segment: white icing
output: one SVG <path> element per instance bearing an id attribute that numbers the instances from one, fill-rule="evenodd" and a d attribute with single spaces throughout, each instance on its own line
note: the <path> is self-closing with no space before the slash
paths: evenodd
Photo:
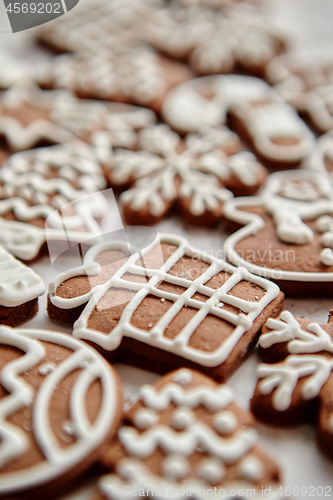
<path id="1" fill-rule="evenodd" d="M 231 412 L 226 410 L 217 414 L 214 420 L 214 425 L 213 423 L 214 428 L 219 434 L 223 435 L 227 435 L 231 434 L 236 430 L 237 426 L 237 419 L 235 415 Z"/>
<path id="2" fill-rule="evenodd" d="M 43 294 L 45 290 L 45 286 L 42 280 L 34 271 L 17 260 L 13 257 L 4 249 L 0 247 L 0 306 L 13 307 L 18 306 L 34 299 Z"/>
<path id="3" fill-rule="evenodd" d="M 70 144 L 45 148 L 19 153 L 11 156 L 6 167 L 2 168 L 0 174 L 0 193 L 2 198 L 0 202 L 0 216 L 12 210 L 17 220 L 11 221 L 0 217 L 0 243 L 8 250 L 24 260 L 29 260 L 35 258 L 49 235 L 49 241 L 57 240 L 79 242 L 89 239 L 100 234 L 101 230 L 95 219 L 103 215 L 107 206 L 107 202 L 103 195 L 97 192 L 106 185 L 104 177 L 100 166 L 92 151 L 86 144 L 77 141 Z M 46 229 L 28 223 L 35 217 L 45 219 Z M 63 208 L 62 216 L 55 210 L 69 203 L 73 203 Z M 64 231 L 63 227 L 67 227 L 68 235 Z M 69 215 L 65 214 L 68 208 Z"/>
<path id="4" fill-rule="evenodd" d="M 209 457 L 202 460 L 199 467 L 198 476 L 208 484 L 220 484 L 225 474 L 225 468 L 222 461 L 217 458 L 213 457 Z"/>
<path id="5" fill-rule="evenodd" d="M 43 376 L 45 376 L 53 371 L 56 367 L 56 365 L 54 363 L 50 362 L 42 365 L 39 369 L 39 373 Z"/>
<path id="6" fill-rule="evenodd" d="M 133 254 L 114 275 L 105 284 L 95 287 L 85 295 L 71 299 L 64 299 L 56 295 L 56 288 L 70 277 L 87 274 L 87 270 L 94 262 L 95 256 L 102 251 L 110 249 L 128 250 L 127 246 L 116 242 L 96 245 L 86 255 L 83 267 L 60 274 L 49 286 L 49 296 L 52 303 L 58 308 L 68 309 L 88 303 L 80 317 L 74 325 L 73 334 L 77 337 L 91 341 L 110 351 L 117 349 L 123 337 L 128 337 L 189 359 L 203 366 L 218 366 L 225 361 L 244 333 L 250 329 L 254 321 L 271 301 L 279 295 L 279 288 L 275 284 L 250 274 L 243 268 L 235 268 L 220 260 L 200 252 L 189 246 L 186 240 L 178 236 L 162 234 L 139 255 L 141 260 L 158 243 L 167 243 L 176 245 L 177 249 L 159 269 L 146 269 L 136 264 L 139 258 L 138 254 Z M 97 303 L 111 287 L 129 289 L 136 293 L 124 310 L 117 326 L 108 335 L 88 328 L 89 318 Z M 214 352 L 203 352 L 188 345 L 189 339 L 209 313 L 236 326 L 228 337 Z M 131 319 L 134 312 L 148 294 L 172 301 L 173 304 L 159 321 L 147 332 L 131 325 Z M 202 260 L 209 265 L 205 272 L 194 280 L 173 276 L 168 272 L 184 255 Z M 187 306 L 195 308 L 198 312 L 191 320 L 172 340 L 164 337 L 164 331 L 181 309 Z M 259 301 L 251 302 L 235 297 L 229 293 L 237 284 L 244 280 L 254 283 L 267 291 Z M 231 277 L 217 290 L 205 286 L 206 282 L 222 270 L 230 273 Z M 180 295 L 157 289 L 156 285 L 163 281 L 183 287 L 185 291 Z M 122 277 L 127 273 L 149 276 L 149 282 L 145 284 L 126 281 Z M 243 311 L 238 314 L 216 306 L 221 302 L 232 305 Z M 192 298 L 196 292 L 206 295 L 208 299 L 205 303 Z"/>
<path id="7" fill-rule="evenodd" d="M 180 407 L 175 410 L 172 416 L 172 422 L 171 424 L 174 429 L 179 431 L 183 430 L 193 423 L 194 417 L 192 411 L 185 406 L 184 407 Z"/>
<path id="8" fill-rule="evenodd" d="M 48 331 L 28 330 L 0 327 L 0 342 L 5 345 L 13 346 L 23 351 L 22 356 L 8 363 L 1 371 L 1 384 L 9 393 L 0 403 L 0 462 L 2 466 L 18 458 L 28 450 L 29 442 L 24 431 L 15 425 L 8 422 L 7 418 L 16 412 L 30 406 L 34 400 L 32 415 L 32 431 L 38 447 L 45 458 L 41 463 L 2 474 L 0 480 L 0 494 L 6 495 L 37 487 L 53 481 L 72 470 L 105 441 L 116 417 L 117 397 L 117 383 L 107 363 L 94 349 L 72 337 L 65 334 Z M 76 442 L 65 448 L 59 446 L 57 437 L 50 427 L 50 401 L 60 382 L 70 373 L 78 369 L 83 359 L 90 359 L 90 364 L 81 371 L 72 389 L 70 397 L 70 414 L 75 430 Z M 27 382 L 30 379 L 19 377 L 43 361 L 45 355 L 44 342 L 63 346 L 70 351 L 70 355 L 56 366 L 54 370 L 47 373 L 37 393 L 35 387 Z M 95 422 L 91 424 L 86 413 L 86 398 L 88 389 L 95 380 L 99 380 L 102 388 L 102 401 Z"/>
<path id="9" fill-rule="evenodd" d="M 134 423 L 138 429 L 143 430 L 144 430 L 153 425 L 155 425 L 158 420 L 158 416 L 156 412 L 154 410 L 147 408 L 142 408 L 138 410 L 137 411 L 134 416 Z"/>
<path id="10" fill-rule="evenodd" d="M 330 282 L 333 278 L 333 272 L 306 272 L 285 270 L 280 262 L 275 262 L 272 255 L 272 268 L 254 264 L 245 257 L 234 251 L 237 244 L 248 236 L 258 233 L 264 226 L 264 221 L 261 216 L 242 210 L 243 207 L 263 207 L 267 212 L 272 214 L 276 223 L 279 238 L 283 241 L 292 241 L 300 246 L 299 250 L 293 246 L 293 252 L 302 252 L 301 240 L 305 243 L 311 241 L 313 231 L 306 225 L 306 221 L 320 221 L 322 216 L 333 213 L 333 189 L 325 176 L 309 170 L 296 170 L 285 172 L 278 172 L 270 175 L 266 185 L 260 196 L 256 197 L 245 197 L 227 201 L 224 206 L 224 215 L 229 219 L 237 222 L 244 227 L 227 238 L 224 244 L 225 256 L 232 264 L 245 267 L 251 272 L 270 279 L 294 281 L 321 282 Z M 268 240 L 267 247 L 261 249 L 262 255 L 269 255 L 270 247 Z M 281 265 L 281 269 L 273 267 Z M 283 196 L 287 193 L 287 199 Z M 291 193 L 295 194 L 290 198 Z"/>
<path id="11" fill-rule="evenodd" d="M 258 458 L 253 456 L 249 456 L 244 459 L 239 466 L 239 475 L 241 479 L 250 480 L 248 481 L 256 482 L 260 481 L 264 475 L 264 469 L 263 465 Z"/>
<path id="12" fill-rule="evenodd" d="M 317 219 L 317 228 L 319 232 L 323 233 L 322 241 L 322 245 L 327 248 L 323 249 L 320 255 L 321 261 L 324 265 L 329 266 L 333 266 L 333 250 L 332 252 L 333 244 L 333 217 L 325 215 L 327 216 L 322 216 Z"/>
<path id="13" fill-rule="evenodd" d="M 180 454 L 174 454 L 172 453 L 167 456 L 162 465 L 164 474 L 166 479 L 170 481 L 176 481 L 183 478 L 188 474 L 189 470 L 189 466 L 184 455 Z"/>
<path id="14" fill-rule="evenodd" d="M 173 381 L 182 385 L 186 385 L 192 382 L 192 374 L 190 370 L 186 369 L 181 369 L 177 371 L 173 378 Z M 164 302 L 165 299 L 162 299 L 160 300 Z"/>
<path id="15" fill-rule="evenodd" d="M 184 83 L 169 92 L 163 104 L 162 111 L 165 120 L 178 131 L 198 131 L 204 126 L 215 126 L 225 122 L 228 110 L 234 113 L 245 125 L 246 129 L 257 152 L 269 160 L 277 162 L 293 163 L 302 160 L 310 151 L 314 144 L 314 136 L 292 107 L 282 101 L 278 94 L 263 81 L 256 78 L 236 75 L 220 75 L 195 79 Z M 281 137 L 293 138 L 298 141 L 293 145 L 275 144 L 272 140 Z M 209 90 L 213 97 L 210 99 L 203 97 L 200 93 L 201 88 Z M 261 105 L 256 105 L 259 101 Z"/>

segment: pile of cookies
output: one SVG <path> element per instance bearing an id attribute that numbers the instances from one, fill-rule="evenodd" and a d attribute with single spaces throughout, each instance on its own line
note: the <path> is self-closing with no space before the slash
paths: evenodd
<path id="1" fill-rule="evenodd" d="M 95 483 L 92 500 L 116 500 L 128 496 L 219 498 L 284 498 L 283 479 L 279 465 L 260 447 L 256 419 L 272 425 L 317 424 L 319 448 L 333 459 L 333 323 L 331 315 L 326 325 L 296 317 L 284 307 L 284 297 L 331 296 L 333 285 L 333 61 L 295 57 L 290 51 L 291 36 L 274 26 L 264 3 L 257 0 L 83 0 L 67 15 L 41 26 L 33 42 L 53 51 L 48 65 L 41 71 L 21 74 L 0 69 L 0 412 L 0 497 L 15 500 L 62 498 L 86 477 Z M 248 411 L 240 407 L 227 381 L 255 350 L 263 359 L 257 370 L 257 385 Z M 53 329 L 30 328 L 25 324 L 38 313 L 38 299 L 47 291 L 43 279 L 30 267 L 40 258 L 52 270 L 52 249 L 66 269 L 48 282 L 46 316 Z M 155 383 L 141 386 L 131 401 L 125 400 L 121 381 L 113 365 L 121 363 L 162 375 Z M 186 238 L 187 227 L 198 225 L 220 236 L 223 258 L 193 247 Z M 172 215 L 185 222 L 180 234 L 153 231 L 154 226 Z M 118 211 L 111 207 L 107 189 L 114 192 L 128 231 L 116 231 L 102 219 L 117 221 Z M 229 234 L 223 244 L 221 220 Z"/>

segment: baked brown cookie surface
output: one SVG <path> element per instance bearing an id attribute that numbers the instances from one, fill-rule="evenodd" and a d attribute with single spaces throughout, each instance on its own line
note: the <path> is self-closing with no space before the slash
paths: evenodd
<path id="1" fill-rule="evenodd" d="M 99 348 L 108 359 L 118 360 L 150 370 L 164 373 L 175 367 L 183 366 L 194 367 L 219 380 L 227 379 L 247 357 L 256 343 L 259 330 L 269 315 L 278 315 L 283 303 L 283 295 L 275 284 L 251 274 L 243 268 L 236 268 L 223 261 L 191 248 L 185 239 L 174 235 L 162 234 L 141 252 L 129 255 L 127 242 L 100 243 L 87 252 L 83 266 L 61 274 L 49 285 L 48 313 L 50 318 L 60 322 L 74 324 L 73 335 L 86 340 Z"/>
<path id="2" fill-rule="evenodd" d="M 1 460 L 0 483 L 0 495 L 9 498 L 42 498 L 64 488 L 101 456 L 104 445 L 108 443 L 115 434 L 122 415 L 122 400 L 120 386 L 115 372 L 95 350 L 69 335 L 50 331 L 14 329 L 1 326 L 0 331 L 1 398 L 0 405 L 0 433 L 1 437 L 0 454 Z"/>
<path id="3" fill-rule="evenodd" d="M 244 266 L 253 273 L 274 280 L 285 293 L 302 296 L 306 294 L 330 294 L 332 290 L 333 262 L 332 243 L 333 217 L 333 191 L 327 176 L 307 170 L 296 170 L 271 174 L 261 195 L 257 197 L 245 197 L 232 200 L 225 204 L 224 216 L 237 231 L 225 240 L 226 257 L 232 264 Z"/>
<path id="4" fill-rule="evenodd" d="M 99 479 L 99 493 L 95 498 L 99 500 L 107 500 L 140 491 L 143 496 L 148 491 L 156 493 L 165 499 L 172 490 L 175 498 L 181 498 L 187 494 L 199 498 L 205 498 L 212 491 L 218 499 L 231 498 L 239 493 L 239 497 L 249 499 L 254 493 L 261 496 L 262 488 L 271 487 L 271 498 L 275 497 L 279 485 L 280 477 L 277 463 L 257 445 L 258 438 L 251 415 L 234 404 L 232 390 L 227 385 L 219 385 L 210 379 L 197 372 L 183 368 L 165 376 L 154 385 L 143 385 L 139 391 L 139 399 L 128 411 L 125 415 L 126 424 L 120 428 L 117 441 L 106 451 L 103 461 L 105 467 L 113 472 Z"/>
<path id="5" fill-rule="evenodd" d="M 332 317 L 330 314 L 328 324 L 324 325 L 309 321 L 304 318 L 295 318 L 289 311 L 284 311 L 278 319 L 269 319 L 266 324 L 259 339 L 259 349 L 263 359 L 269 364 L 261 364 L 258 368 L 258 374 L 259 380 L 251 404 L 252 410 L 258 419 L 262 420 L 272 425 L 289 425 L 304 422 L 316 423 L 318 428 L 318 441 L 322 450 L 333 458 L 333 410 L 332 393 L 333 381 L 332 377 L 333 329 Z"/>
<path id="6" fill-rule="evenodd" d="M 276 170 L 287 169 L 300 165 L 301 161 L 310 153 L 314 143 L 314 136 L 303 120 L 298 115 L 295 109 L 284 101 L 274 89 L 265 82 L 258 78 L 239 75 L 218 75 L 193 79 L 171 90 L 164 101 L 162 111 L 165 121 L 178 131 L 184 132 L 200 130 L 204 126 L 214 126 L 228 122 L 230 126 L 253 150 L 258 157 L 269 167 Z"/>

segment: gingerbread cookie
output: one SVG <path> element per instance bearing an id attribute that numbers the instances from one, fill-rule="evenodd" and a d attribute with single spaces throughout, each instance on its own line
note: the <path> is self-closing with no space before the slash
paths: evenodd
<path id="1" fill-rule="evenodd" d="M 4 139 L 9 150 L 14 152 L 35 147 L 41 143 L 51 144 L 68 142 L 76 138 L 87 140 L 92 132 L 104 127 L 108 110 L 103 104 L 96 101 L 82 101 L 75 98 L 69 91 L 45 91 L 39 89 L 33 82 L 28 81 L 13 86 L 0 95 L 0 138 Z"/>
<path id="2" fill-rule="evenodd" d="M 328 294 L 332 292 L 333 268 L 333 216 L 333 190 L 325 175 L 308 170 L 298 170 L 271 174 L 260 196 L 238 198 L 225 204 L 224 215 L 233 225 L 241 228 L 227 238 L 224 246 L 227 258 L 232 264 L 245 267 L 252 273 L 274 280 L 285 293 L 296 295 L 311 294 Z"/>
<path id="3" fill-rule="evenodd" d="M 333 82 L 333 59 L 323 57 L 323 54 L 297 54 L 298 55 L 289 54 L 273 59 L 267 68 L 267 76 L 270 82 L 275 85 L 275 89 L 278 91 L 282 98 L 296 107 L 300 113 L 310 120 L 311 124 L 320 132 L 325 132 L 333 128 L 333 115 L 332 104 Z"/>
<path id="4" fill-rule="evenodd" d="M 95 245 L 86 254 L 83 266 L 61 274 L 49 285 L 48 313 L 50 318 L 60 322 L 74 324 L 73 335 L 96 345 L 110 359 L 119 360 L 158 372 L 166 372 L 179 365 L 194 367 L 219 380 L 228 378 L 248 355 L 256 342 L 258 330 L 270 314 L 277 315 L 283 303 L 283 295 L 274 283 L 250 274 L 243 268 L 238 269 L 221 260 L 200 252 L 189 246 L 185 239 L 177 236 L 160 234 L 158 238 L 140 253 L 128 254 L 128 244 L 124 242 L 111 242 Z"/>
<path id="5" fill-rule="evenodd" d="M 292 106 L 284 102 L 274 89 L 258 78 L 238 75 L 225 75 L 198 78 L 184 83 L 170 91 L 164 102 L 162 111 L 165 120 L 174 128 L 182 132 L 196 131 L 205 126 L 214 126 L 226 122 L 228 117 L 231 129 L 235 131 L 251 146 L 254 151 L 269 167 L 277 169 L 289 168 L 294 165 L 298 165 L 310 152 L 314 144 L 314 136 Z"/>
<path id="6" fill-rule="evenodd" d="M 177 500 L 187 495 L 202 499 L 213 494 L 218 499 L 240 498 L 247 499 L 262 495 L 262 488 L 270 492 L 269 498 L 274 499 L 280 483 L 279 468 L 275 462 L 258 444 L 258 436 L 254 426 L 253 417 L 234 403 L 233 393 L 227 385 L 219 385 L 210 379 L 194 371 L 182 368 L 165 376 L 154 385 L 143 385 L 139 391 L 139 399 L 128 411 L 125 415 L 126 424 L 120 428 L 117 441 L 108 449 L 103 460 L 106 467 L 114 472 L 101 477 L 98 484 L 99 493 L 94 500 L 112 500 L 130 494 L 135 490 L 143 495 L 152 491 L 165 500 L 171 490 Z"/>
<path id="7" fill-rule="evenodd" d="M 37 314 L 38 310 L 38 297 L 44 293 L 45 289 L 44 283 L 41 279 L 34 271 L 17 260 L 8 253 L 0 246 L 0 323 L 9 326 L 17 326 L 27 321 Z"/>
<path id="8" fill-rule="evenodd" d="M 152 48 L 140 43 L 121 43 L 117 40 L 102 45 L 98 44 L 73 54 L 61 55 L 53 60 L 45 77 L 45 84 L 54 88 L 61 88 L 68 89 L 74 92 L 80 97 L 93 98 L 137 104 L 150 107 L 158 111 L 167 92 L 173 87 L 191 78 L 193 74 L 187 66 L 158 55 Z"/>
<path id="9" fill-rule="evenodd" d="M 318 424 L 318 441 L 321 449 L 333 459 L 333 424 L 332 379 L 333 327 L 332 317 L 330 314 L 328 324 L 324 325 L 309 321 L 303 318 L 295 318 L 289 311 L 284 311 L 278 319 L 269 319 L 264 327 L 259 340 L 260 351 L 264 359 L 268 364 L 260 364 L 258 368 L 258 375 L 259 379 L 251 405 L 252 410 L 258 418 L 272 425 L 287 425 L 310 421 Z"/>
<path id="10" fill-rule="evenodd" d="M 138 135 L 137 151 L 116 148 L 110 156 L 105 155 L 103 166 L 110 186 L 119 189 L 130 188 L 120 196 L 126 221 L 130 224 L 153 224 L 160 220 L 176 205 L 188 222 L 207 225 L 216 224 L 222 217 L 224 202 L 232 196 L 230 189 L 235 195 L 254 194 L 263 183 L 267 174 L 266 169 L 258 163 L 252 153 L 240 151 L 242 146 L 237 136 L 225 127 L 204 130 L 199 134 L 188 134 L 184 141 L 165 124 L 143 128 Z"/>
<path id="11" fill-rule="evenodd" d="M 30 498 L 43 498 L 47 495 L 63 488 L 101 456 L 104 447 L 111 439 L 117 430 L 122 414 L 122 401 L 120 385 L 114 371 L 97 352 L 86 344 L 66 334 L 42 330 L 12 329 L 1 325 L 0 330 L 1 387 L 0 420 L 1 451 L 0 492 L 1 497 L 14 495 L 26 495 Z"/>
<path id="12" fill-rule="evenodd" d="M 101 219 L 107 208 L 107 201 L 99 191 L 106 185 L 101 167 L 90 147 L 82 142 L 72 143 L 18 153 L 11 156 L 7 163 L 7 167 L 0 169 L 0 244 L 20 259 L 28 261 L 36 258 L 46 241 L 72 242 L 81 242 L 102 233 L 96 219 Z"/>
<path id="13" fill-rule="evenodd" d="M 312 170 L 317 171 L 326 176 L 333 185 L 333 129 L 317 139 L 315 148 L 312 153 L 309 157 L 306 163 L 306 167 Z"/>

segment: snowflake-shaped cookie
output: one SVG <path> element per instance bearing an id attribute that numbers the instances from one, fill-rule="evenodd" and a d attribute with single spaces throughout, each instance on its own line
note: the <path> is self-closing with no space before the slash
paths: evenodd
<path id="1" fill-rule="evenodd" d="M 332 315 L 329 316 L 329 324 L 323 325 L 301 318 L 295 318 L 289 311 L 284 311 L 278 319 L 268 319 L 259 341 L 260 350 L 264 358 L 270 364 L 261 364 L 258 368 L 258 375 L 259 379 L 252 403 L 252 409 L 258 418 L 262 419 L 273 425 L 288 424 L 293 424 L 311 420 L 318 424 L 318 441 L 323 451 L 333 457 L 333 410 L 332 389 L 333 379 L 332 375 L 333 363 L 333 330 Z"/>
<path id="2" fill-rule="evenodd" d="M 112 187 L 117 188 L 131 187 L 120 196 L 125 218 L 129 224 L 151 224 L 161 220 L 176 204 L 188 222 L 209 225 L 214 224 L 221 219 L 224 202 L 232 196 L 230 190 L 237 194 L 252 194 L 258 190 L 266 176 L 266 171 L 249 152 L 239 151 L 241 144 L 237 137 L 225 127 L 203 130 L 201 134 L 189 134 L 184 141 L 166 125 L 160 125 L 145 128 L 140 132 L 136 151 L 121 149 L 115 149 L 103 164 L 107 179 Z"/>
<path id="3" fill-rule="evenodd" d="M 62 143 L 70 141 L 76 138 L 87 140 L 92 132 L 104 127 L 108 109 L 103 104 L 96 101 L 81 101 L 68 91 L 45 91 L 39 89 L 34 83 L 28 81 L 13 86 L 0 95 L 0 137 L 4 138 L 10 151 L 14 152 L 35 147 L 39 144 L 47 142 L 49 144 Z"/>
<path id="4" fill-rule="evenodd" d="M 278 283 L 282 290 L 287 293 L 298 294 L 311 293 L 328 294 L 332 292 L 333 267 L 333 188 L 325 175 L 308 170 L 296 170 L 271 174 L 264 189 L 259 197 L 244 197 L 228 201 L 223 209 L 225 217 L 243 227 L 227 238 L 224 246 L 227 258 L 232 264 L 246 267 L 249 271 L 273 280 Z"/>
<path id="5" fill-rule="evenodd" d="M 311 151 L 314 145 L 314 136 L 294 108 L 285 102 L 274 89 L 261 79 L 253 77 L 238 75 L 217 75 L 198 78 L 186 82 L 171 90 L 164 101 L 162 111 L 164 119 L 176 130 L 181 132 L 198 131 L 204 126 L 215 126 L 228 121 L 231 128 L 241 137 L 268 166 L 279 170 L 298 165 Z"/>
<path id="6" fill-rule="evenodd" d="M 139 390 L 139 399 L 128 411 L 125 416 L 126 424 L 119 429 L 117 441 L 109 447 L 103 459 L 103 464 L 113 472 L 100 478 L 98 483 L 99 495 L 96 499 L 110 500 L 122 497 L 123 492 L 136 490 L 143 493 L 154 491 L 163 499 L 168 498 L 168 492 L 174 491 L 173 497 L 178 500 L 187 495 L 202 499 L 207 498 L 210 491 L 215 491 L 215 497 L 220 500 L 233 497 L 232 492 L 244 492 L 240 497 L 247 500 L 254 495 L 261 496 L 262 488 L 270 487 L 271 494 L 270 499 L 277 498 L 276 494 L 280 480 L 278 467 L 272 458 L 258 446 L 258 436 L 253 424 L 253 419 L 249 413 L 243 410 L 234 403 L 232 390 L 227 386 L 217 384 L 210 379 L 194 371 L 183 368 L 164 377 L 154 385 L 144 385 Z"/>
<path id="7" fill-rule="evenodd" d="M 0 243 L 12 253 L 21 259 L 27 261 L 35 259 L 48 237 L 50 241 L 64 241 L 71 240 L 75 242 L 83 241 L 99 234 L 101 230 L 96 220 L 102 217 L 107 207 L 106 198 L 98 191 L 106 185 L 101 167 L 90 147 L 80 141 L 61 145 L 22 152 L 11 156 L 6 166 L 0 170 Z"/>
<path id="8" fill-rule="evenodd" d="M 294 105 L 300 113 L 306 114 L 316 128 L 321 132 L 326 132 L 333 128 L 333 61 L 332 57 L 328 58 L 320 54 L 313 54 L 284 55 L 272 60 L 267 69 L 267 76 L 271 84 L 275 84 L 275 88 L 286 101 Z"/>
<path id="9" fill-rule="evenodd" d="M 129 256 L 127 243 L 111 242 L 96 245 L 86 254 L 83 266 L 61 274 L 49 285 L 48 313 L 50 318 L 65 323 L 74 323 L 73 334 L 77 337 L 88 341 L 103 349 L 107 356 L 162 372 L 181 365 L 194 366 L 218 379 L 226 379 L 248 355 L 254 344 L 261 325 L 269 314 L 277 315 L 283 302 L 283 295 L 274 283 L 250 274 L 243 268 L 236 268 L 223 261 L 200 252 L 189 246 L 185 238 L 162 234 L 141 252 Z"/>
<path id="10" fill-rule="evenodd" d="M 106 100 L 125 102 L 148 106 L 159 111 L 163 100 L 167 92 L 173 87 L 192 77 L 193 73 L 184 65 L 178 62 L 169 60 L 157 54 L 152 48 L 140 43 L 122 43 L 118 40 L 102 44 L 98 44 L 72 54 L 61 55 L 53 60 L 48 70 L 44 74 L 45 84 L 57 88 L 69 89 L 81 97 L 96 98 Z"/>

